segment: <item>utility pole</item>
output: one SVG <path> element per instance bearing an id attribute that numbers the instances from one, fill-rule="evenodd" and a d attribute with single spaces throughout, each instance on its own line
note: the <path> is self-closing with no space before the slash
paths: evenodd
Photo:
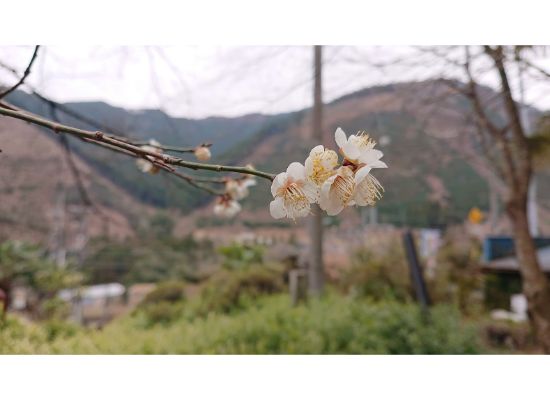
<path id="1" fill-rule="evenodd" d="M 309 218 L 309 226 L 311 243 L 309 261 L 309 289 L 312 295 L 316 296 L 320 296 L 323 290 L 324 280 L 323 245 L 323 234 L 322 213 L 320 207 L 315 203 L 312 208 L 312 214 Z M 322 88 L 322 46 L 313 46 L 314 56 L 313 64 L 314 74 L 314 87 L 313 96 L 314 102 L 312 116 L 312 137 L 320 143 L 324 143 L 323 126 L 323 111 Z"/>
<path id="2" fill-rule="evenodd" d="M 66 264 L 66 240 L 65 236 L 66 218 L 66 194 L 64 186 L 61 183 L 57 188 L 57 196 L 54 208 L 52 214 L 48 248 L 52 261 L 58 266 L 63 268 Z"/>

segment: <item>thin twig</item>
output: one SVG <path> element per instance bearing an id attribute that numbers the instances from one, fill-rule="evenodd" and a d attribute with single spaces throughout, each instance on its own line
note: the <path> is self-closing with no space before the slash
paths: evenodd
<path id="1" fill-rule="evenodd" d="M 19 86 L 23 84 L 25 80 L 31 72 L 31 68 L 35 61 L 40 47 L 38 44 L 37 46 L 35 46 L 33 54 L 29 63 L 22 76 L 16 84 L 10 88 L 0 93 L 0 99 L 6 96 L 17 89 Z"/>
<path id="2" fill-rule="evenodd" d="M 182 153 L 191 153 L 195 151 L 197 147 L 211 147 L 213 143 L 202 143 L 195 147 L 180 147 L 164 145 L 154 145 L 154 147 L 156 147 L 164 151 L 168 151 Z M 137 146 L 147 145 L 151 145 L 149 141 L 132 141 L 131 143 Z"/>

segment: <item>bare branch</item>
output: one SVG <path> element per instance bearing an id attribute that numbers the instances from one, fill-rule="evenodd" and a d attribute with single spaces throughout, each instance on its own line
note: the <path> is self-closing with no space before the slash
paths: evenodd
<path id="1" fill-rule="evenodd" d="M 197 147 L 211 147 L 213 143 L 203 143 L 195 147 L 181 147 L 162 145 L 157 145 L 153 146 L 156 147 L 164 151 L 168 151 L 182 153 L 191 153 L 195 151 Z M 141 146 L 142 145 L 149 145 L 151 144 L 147 141 L 137 141 L 139 142 L 132 141 L 131 143 L 135 145 Z"/>
<path id="2" fill-rule="evenodd" d="M 19 86 L 23 84 L 25 80 L 29 75 L 31 71 L 31 68 L 35 61 L 40 47 L 38 44 L 37 46 L 35 46 L 33 54 L 29 63 L 22 76 L 16 84 L 10 88 L 2 92 L 0 92 L 0 99 L 6 96 L 16 90 Z"/>

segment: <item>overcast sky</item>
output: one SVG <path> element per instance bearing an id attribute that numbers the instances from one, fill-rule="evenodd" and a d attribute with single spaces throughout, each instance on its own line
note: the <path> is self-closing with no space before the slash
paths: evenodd
<path id="1" fill-rule="evenodd" d="M 300 109 L 311 105 L 312 79 L 312 48 L 297 46 L 263 47 L 215 47 L 209 46 L 155 47 L 64 47 L 48 46 L 41 49 L 28 81 L 46 95 L 60 101 L 78 101 L 101 100 L 114 105 L 132 109 L 161 108 L 173 116 L 200 117 L 215 115 L 234 116 L 253 112 L 272 113 Z M 370 47 L 324 47 L 324 96 L 326 101 L 365 87 L 399 81 L 426 79 L 442 70 L 437 65 L 424 62 L 420 68 L 415 62 L 419 50 L 406 47 Z M 0 47 L 0 61 L 23 72 L 34 48 L 28 46 L 14 47 Z M 550 99 L 545 88 L 535 84 L 526 99 L 541 108 L 550 109 Z M 383 63 L 397 59 L 406 63 L 395 67 L 381 69 L 372 64 Z M 0 68 L 0 82 L 15 83 L 13 76 Z M 446 75 L 454 75 L 447 67 Z"/>

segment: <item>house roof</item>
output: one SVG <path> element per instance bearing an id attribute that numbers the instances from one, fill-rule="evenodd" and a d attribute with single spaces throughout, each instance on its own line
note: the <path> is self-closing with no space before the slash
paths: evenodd
<path id="1" fill-rule="evenodd" d="M 485 270 L 500 271 L 519 271 L 519 265 L 518 261 L 515 256 L 510 257 L 505 257 L 486 262 L 482 265 Z M 537 250 L 537 256 L 542 269 L 545 272 L 550 273 L 550 246 Z"/>
<path id="2" fill-rule="evenodd" d="M 123 295 L 125 291 L 125 289 L 123 285 L 119 283 L 110 283 L 108 284 L 103 284 L 90 286 L 80 289 L 67 289 L 59 291 L 59 297 L 67 301 L 73 299 L 79 292 L 82 299 L 98 299 L 112 297 L 117 297 Z"/>

